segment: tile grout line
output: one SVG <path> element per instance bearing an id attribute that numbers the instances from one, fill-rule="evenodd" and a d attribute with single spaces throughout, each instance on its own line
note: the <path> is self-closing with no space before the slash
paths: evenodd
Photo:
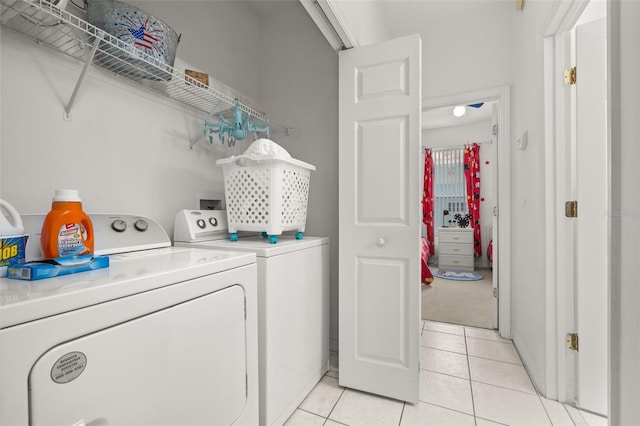
<path id="1" fill-rule="evenodd" d="M 429 346 L 425 346 L 421 345 L 421 348 L 426 348 L 430 349 L 443 351 L 445 352 L 457 354 L 462 355 L 467 355 L 467 353 L 455 352 L 457 351 L 443 349 Z M 466 341 L 465 343 L 465 349 L 466 347 Z M 458 337 L 462 337 L 464 336 L 460 336 Z"/>
<path id="2" fill-rule="evenodd" d="M 468 373 L 469 377 L 469 388 L 471 396 L 472 408 L 474 422 L 477 426 L 477 420 L 476 416 L 475 403 L 472 384 L 470 366 L 468 348 L 467 343 L 466 330 L 467 329 L 463 328 L 466 356 Z"/>
<path id="3" fill-rule="evenodd" d="M 574 425 L 578 425 L 577 424 L 573 417 L 567 408 L 567 404 L 565 403 L 561 403 L 565 412 L 569 417 L 569 418 Z"/>
<path id="4" fill-rule="evenodd" d="M 495 387 L 502 389 L 508 390 L 521 393 L 526 395 L 535 396 L 540 396 L 534 388 L 535 393 L 528 392 L 517 389 L 512 388 L 500 385 L 498 385 L 477 380 L 471 380 L 471 381 L 476 383 L 485 385 Z"/>
<path id="5" fill-rule="evenodd" d="M 400 417 L 398 422 L 398 426 L 401 426 L 404 412 L 407 403 L 403 401 L 403 405 Z M 419 405 L 420 401 L 420 399 L 418 402 Z"/>
<path id="6" fill-rule="evenodd" d="M 542 398 L 539 392 L 536 389 L 536 393 L 538 397 L 538 399 L 544 410 L 550 425 L 553 426 L 553 421 L 545 405 L 542 401 Z"/>
<path id="7" fill-rule="evenodd" d="M 483 337 L 467 336 L 468 338 L 473 339 L 487 341 L 504 344 L 516 346 L 513 343 L 513 341 L 508 339 L 499 340 L 482 338 Z"/>
<path id="8" fill-rule="evenodd" d="M 474 415 L 464 411 L 460 411 L 459 409 L 450 408 L 449 406 L 441 405 L 436 403 L 420 400 L 419 399 L 419 403 L 441 408 L 450 411 L 454 412 L 468 416 L 475 417 Z"/>
<path id="9" fill-rule="evenodd" d="M 344 394 L 347 388 L 345 387 L 344 387 L 338 398 L 327 415 L 325 419 L 325 424 L 327 420 L 331 420 L 333 421 L 335 420 L 330 419 L 330 416 L 334 410 L 340 400 Z"/>
<path id="10" fill-rule="evenodd" d="M 294 415 L 297 410 L 307 413 L 325 420 L 325 422 L 323 422 L 323 424 L 326 423 L 326 419 L 326 418 L 321 415 L 318 414 L 303 408 L 299 408 L 301 407 L 299 405 L 294 412 L 294 413 L 291 414 L 285 423 L 286 424 L 290 418 Z"/>
<path id="11" fill-rule="evenodd" d="M 468 377 L 462 377 L 447 373 L 443 373 L 438 371 L 432 370 L 425 368 L 420 370 L 423 371 L 433 373 L 450 377 L 462 380 L 470 380 L 470 378 Z"/>

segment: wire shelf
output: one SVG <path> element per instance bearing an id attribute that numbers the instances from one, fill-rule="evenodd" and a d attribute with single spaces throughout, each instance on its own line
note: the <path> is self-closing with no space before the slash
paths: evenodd
<path id="1" fill-rule="evenodd" d="M 235 98 L 240 101 L 239 108 L 259 120 L 266 120 L 266 114 L 251 107 L 252 101 L 231 88 L 210 78 L 208 86 L 193 78 L 96 27 L 65 10 L 61 10 L 47 0 L 1 0 L 1 7 L 0 21 L 3 26 L 37 42 L 83 62 L 87 65 L 91 63 L 149 88 L 158 93 L 210 115 L 216 114 L 235 106 Z M 66 110 L 69 111 L 75 92 Z"/>

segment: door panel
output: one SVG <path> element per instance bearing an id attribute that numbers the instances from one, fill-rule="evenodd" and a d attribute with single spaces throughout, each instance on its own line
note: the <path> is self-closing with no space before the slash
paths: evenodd
<path id="1" fill-rule="evenodd" d="M 340 206 L 339 275 L 340 385 L 412 402 L 418 402 L 420 329 L 420 204 L 421 192 L 420 185 L 421 91 L 421 44 L 419 36 L 412 36 L 340 52 L 339 197 Z"/>
<path id="2" fill-rule="evenodd" d="M 389 223 L 406 224 L 408 216 L 408 209 L 406 193 L 406 180 L 408 143 L 406 131 L 408 117 L 401 117 L 358 123 L 356 160 L 358 162 L 355 186 L 357 200 L 357 217 L 359 223 Z M 385 194 L 384 202 L 381 202 L 380 194 Z M 379 155 L 384 152 L 385 156 L 382 160 Z"/>
<path id="3" fill-rule="evenodd" d="M 578 364 L 578 403 L 581 408 L 606 415 L 607 411 L 607 340 L 608 214 L 609 156 L 607 139 L 606 106 L 607 99 L 606 80 L 606 33 L 605 18 L 576 26 L 576 48 L 578 76 L 576 87 L 576 112 L 577 116 L 576 151 L 578 208 L 576 248 L 577 264 L 576 270 L 577 284 L 577 323 L 579 339 Z"/>
<path id="4" fill-rule="evenodd" d="M 358 258 L 356 293 L 357 297 L 356 304 L 358 308 L 355 327 L 357 331 L 356 357 L 369 362 L 392 365 L 407 368 L 407 339 L 405 327 L 411 319 L 407 317 L 408 295 L 405 288 L 402 284 L 406 281 L 407 263 L 402 259 L 370 258 Z M 388 336 L 388 340 L 384 341 L 379 336 Z M 377 315 L 382 311 L 386 311 L 387 315 Z"/>

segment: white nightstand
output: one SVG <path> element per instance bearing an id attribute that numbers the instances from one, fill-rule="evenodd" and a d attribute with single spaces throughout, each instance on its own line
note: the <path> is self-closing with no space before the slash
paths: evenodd
<path id="1" fill-rule="evenodd" d="M 465 271 L 474 271 L 473 228 L 439 228 L 438 268 L 442 270 Z"/>

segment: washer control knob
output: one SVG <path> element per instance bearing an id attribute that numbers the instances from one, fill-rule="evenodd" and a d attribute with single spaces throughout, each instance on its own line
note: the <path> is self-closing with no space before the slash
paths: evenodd
<path id="1" fill-rule="evenodd" d="M 206 227 L 206 223 L 205 220 L 201 219 L 198 219 L 196 223 L 199 228 L 204 229 Z"/>
<path id="2" fill-rule="evenodd" d="M 148 223 L 146 220 L 142 219 L 138 219 L 134 224 L 135 229 L 142 232 L 146 231 L 148 228 Z"/>
<path id="3" fill-rule="evenodd" d="M 119 232 L 123 232 L 127 229 L 127 225 L 125 221 L 120 219 L 116 219 L 116 220 L 112 222 L 111 226 L 114 231 Z"/>
<path id="4" fill-rule="evenodd" d="M 218 222 L 217 218 L 213 217 L 209 219 L 209 223 L 213 226 L 215 227 L 218 226 Z"/>

